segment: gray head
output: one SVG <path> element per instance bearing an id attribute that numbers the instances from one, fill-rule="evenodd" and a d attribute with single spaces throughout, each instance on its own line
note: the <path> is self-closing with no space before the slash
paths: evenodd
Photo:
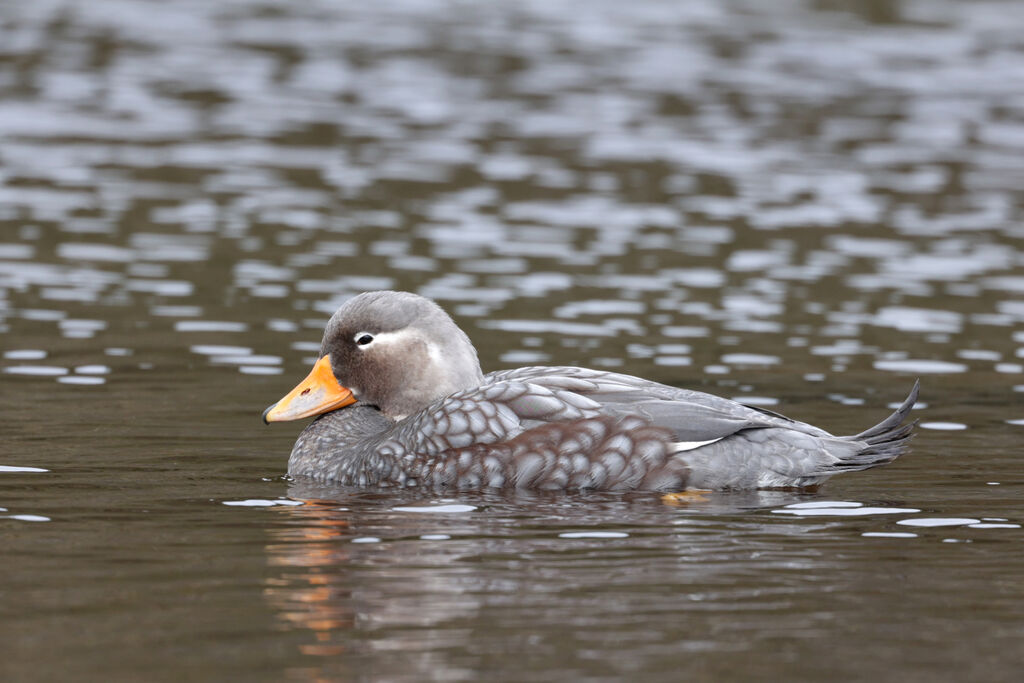
<path id="1" fill-rule="evenodd" d="M 326 325 L 321 348 L 321 356 L 329 355 L 331 368 L 339 383 L 351 390 L 358 401 L 377 406 L 388 417 L 400 418 L 423 408 L 435 400 L 461 390 L 479 386 L 483 379 L 476 351 L 469 339 L 444 310 L 431 300 L 408 292 L 376 291 L 357 295 L 341 306 Z"/>

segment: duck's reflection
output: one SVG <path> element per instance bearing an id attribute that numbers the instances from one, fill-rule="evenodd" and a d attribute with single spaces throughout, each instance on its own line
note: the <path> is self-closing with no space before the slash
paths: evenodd
<path id="1" fill-rule="evenodd" d="M 736 539 L 744 534 L 763 534 L 766 526 L 786 528 L 769 516 L 759 515 L 752 521 L 749 509 L 792 503 L 799 495 L 782 492 L 757 492 L 696 498 L 687 504 L 667 504 L 656 494 L 474 493 L 448 498 L 416 492 L 370 493 L 293 482 L 288 496 L 305 504 L 273 508 L 280 514 L 269 527 L 268 562 L 280 572 L 266 584 L 265 596 L 289 630 L 309 631 L 313 638 L 299 646 L 303 655 L 331 658 L 320 662 L 335 674 L 355 664 L 367 653 L 392 652 L 395 672 L 429 666 L 436 675 L 469 656 L 468 647 L 500 647 L 505 633 L 529 634 L 537 624 L 588 622 L 597 616 L 585 595 L 602 593 L 601 615 L 611 618 L 651 599 L 643 593 L 653 584 L 679 582 L 679 566 L 686 566 L 686 584 L 736 551 Z M 727 523 L 722 516 L 742 512 L 748 521 Z M 586 604 L 576 615 L 570 609 L 582 598 Z"/>
<path id="2" fill-rule="evenodd" d="M 305 499 L 303 506 L 275 508 L 293 517 L 288 526 L 271 527 L 274 541 L 267 546 L 268 560 L 271 566 L 288 568 L 277 578 L 269 579 L 265 594 L 278 613 L 279 617 L 291 626 L 310 630 L 315 636 L 315 642 L 300 645 L 300 651 L 310 655 L 335 655 L 346 651 L 342 644 L 332 641 L 332 635 L 353 627 L 353 612 L 346 603 L 349 597 L 345 584 L 332 575 L 333 568 L 345 565 L 348 547 L 341 542 L 348 534 L 349 525 L 336 501 Z"/>

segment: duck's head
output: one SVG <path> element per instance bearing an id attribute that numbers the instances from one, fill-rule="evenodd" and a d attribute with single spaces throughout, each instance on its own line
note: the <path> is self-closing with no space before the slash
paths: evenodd
<path id="1" fill-rule="evenodd" d="M 324 334 L 319 359 L 308 376 L 287 395 L 264 412 L 264 422 L 293 420 L 320 414 L 358 402 L 378 407 L 388 418 L 399 419 L 423 408 L 436 399 L 481 384 L 482 376 L 476 351 L 466 335 L 442 308 L 429 299 L 408 292 L 379 291 L 360 294 L 343 304 L 328 322 Z"/>

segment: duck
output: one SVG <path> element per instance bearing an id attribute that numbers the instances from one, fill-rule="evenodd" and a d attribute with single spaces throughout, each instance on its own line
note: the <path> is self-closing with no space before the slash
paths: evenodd
<path id="1" fill-rule="evenodd" d="M 638 490 L 668 492 L 757 489 L 815 489 L 835 474 L 872 468 L 891 462 L 907 450 L 915 423 L 904 423 L 919 394 L 919 380 L 894 413 L 871 428 L 851 436 L 835 436 L 821 428 L 763 409 L 699 391 L 669 386 L 630 375 L 575 366 L 534 366 L 483 373 L 471 339 L 435 301 L 410 292 L 372 291 L 347 299 L 327 322 L 318 359 L 306 378 L 262 413 L 265 424 L 316 417 L 299 435 L 288 459 L 288 475 L 353 487 L 454 489 Z"/>

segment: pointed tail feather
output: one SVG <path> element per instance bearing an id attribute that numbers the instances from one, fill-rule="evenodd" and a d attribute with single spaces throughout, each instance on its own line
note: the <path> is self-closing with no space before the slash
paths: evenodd
<path id="1" fill-rule="evenodd" d="M 836 470 L 861 470 L 889 463 L 907 451 L 909 441 L 913 438 L 912 432 L 918 421 L 903 424 L 918 398 L 921 381 L 917 380 L 909 395 L 893 414 L 878 424 L 854 436 L 840 437 L 845 440 L 865 443 L 866 447 L 832 465 Z"/>
<path id="2" fill-rule="evenodd" d="M 856 435 L 847 438 L 854 440 L 866 441 L 870 443 L 875 443 L 879 440 L 887 440 L 891 433 L 902 424 L 918 399 L 920 383 L 919 378 L 915 383 L 909 395 L 893 414 L 878 424 Z"/>

